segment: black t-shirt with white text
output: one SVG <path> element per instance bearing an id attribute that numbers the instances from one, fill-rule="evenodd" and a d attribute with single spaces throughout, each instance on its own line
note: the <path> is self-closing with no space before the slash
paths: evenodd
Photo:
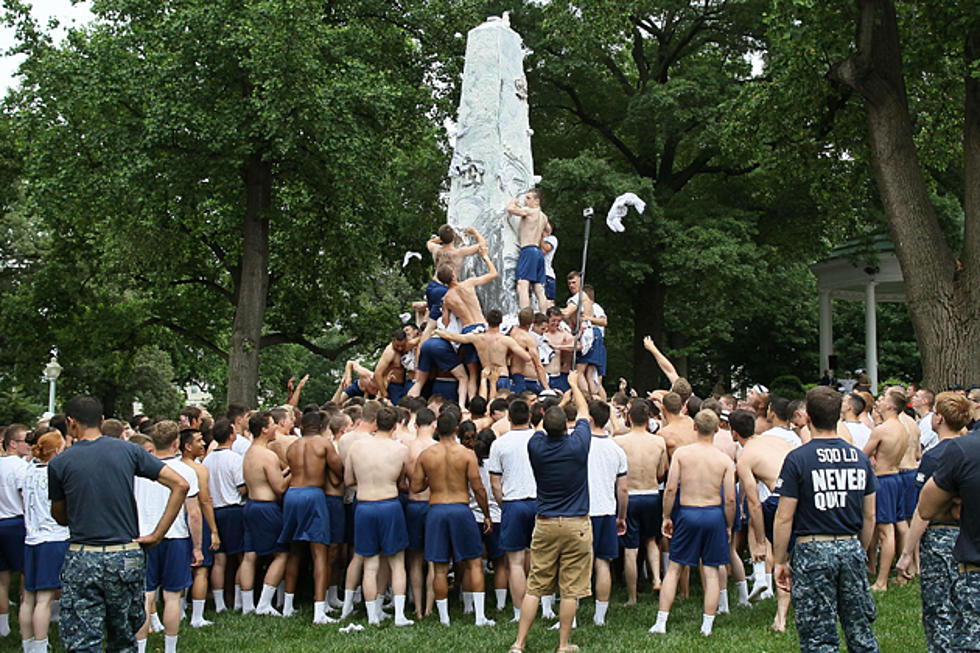
<path id="1" fill-rule="evenodd" d="M 863 524 L 863 501 L 865 496 L 876 492 L 878 483 L 869 459 L 862 451 L 838 438 L 815 438 L 808 443 L 790 452 L 784 462 L 773 494 L 798 499 L 794 520 L 794 535 L 799 536 L 819 534 L 856 535 L 861 531 Z"/>
<path id="2" fill-rule="evenodd" d="M 980 434 L 971 433 L 948 441 L 932 478 L 935 484 L 941 489 L 962 499 L 960 518 L 960 532 L 953 550 L 954 559 L 958 562 L 976 565 L 980 565 Z"/>

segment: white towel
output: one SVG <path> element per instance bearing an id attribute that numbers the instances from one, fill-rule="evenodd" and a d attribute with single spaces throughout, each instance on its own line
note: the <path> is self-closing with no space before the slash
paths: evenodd
<path id="1" fill-rule="evenodd" d="M 404 255 L 403 262 L 403 268 L 407 266 L 412 258 L 415 258 L 421 261 L 422 257 L 420 253 L 412 251 L 406 251 Z"/>
<path id="2" fill-rule="evenodd" d="M 633 193 L 626 193 L 616 198 L 607 215 L 607 226 L 613 231 L 619 233 L 624 232 L 625 228 L 622 222 L 628 211 L 628 207 L 632 206 L 641 214 L 645 211 L 646 203 Z"/>

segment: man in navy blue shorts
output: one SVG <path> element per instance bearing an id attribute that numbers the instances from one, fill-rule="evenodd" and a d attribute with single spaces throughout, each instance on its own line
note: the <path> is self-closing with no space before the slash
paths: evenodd
<path id="1" fill-rule="evenodd" d="M 525 207 L 520 207 L 517 198 L 512 199 L 505 210 L 512 215 L 520 216 L 519 238 L 520 250 L 516 273 L 518 298 L 520 309 L 530 305 L 529 289 L 532 287 L 538 303 L 538 311 L 545 311 L 549 305 L 545 294 L 546 272 L 545 257 L 541 245 L 548 222 L 548 218 L 541 210 L 541 194 L 539 189 L 530 189 L 525 196 Z"/>

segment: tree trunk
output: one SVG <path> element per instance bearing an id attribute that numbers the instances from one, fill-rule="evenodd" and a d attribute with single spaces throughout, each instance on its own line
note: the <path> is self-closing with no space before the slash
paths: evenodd
<path id="1" fill-rule="evenodd" d="M 634 367 L 632 381 L 632 385 L 643 397 L 645 392 L 661 387 L 663 377 L 653 357 L 643 346 L 643 338 L 648 335 L 652 337 L 657 345 L 663 349 L 665 345 L 664 310 L 666 294 L 666 288 L 662 283 L 658 274 L 654 273 L 637 289 L 633 306 L 633 357 Z"/>
<path id="2" fill-rule="evenodd" d="M 977 114 L 975 86 L 972 100 L 968 83 L 965 146 L 967 154 L 966 231 L 961 269 L 941 232 L 916 150 L 904 81 L 895 7 L 891 0 L 858 0 L 857 46 L 855 54 L 831 69 L 831 77 L 860 93 L 865 100 L 874 173 L 903 276 L 908 308 L 920 351 L 925 384 L 939 391 L 954 383 L 968 383 L 980 378 L 980 294 L 976 248 L 978 209 L 978 193 L 968 187 L 977 183 Z"/>
<path id="3" fill-rule="evenodd" d="M 243 248 L 235 284 L 235 311 L 229 348 L 227 401 L 242 403 L 250 408 L 256 408 L 260 343 L 265 314 L 269 281 L 269 222 L 267 213 L 271 200 L 272 173 L 270 164 L 261 160 L 261 154 L 252 154 L 243 172 L 246 185 L 246 208 L 243 227 Z"/>

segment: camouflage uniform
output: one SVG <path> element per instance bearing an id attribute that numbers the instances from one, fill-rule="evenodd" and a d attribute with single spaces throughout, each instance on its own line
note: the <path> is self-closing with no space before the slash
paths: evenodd
<path id="1" fill-rule="evenodd" d="M 980 651 L 980 571 L 970 571 L 963 573 L 957 573 L 951 589 L 950 600 L 953 611 L 953 624 L 950 651 Z"/>
<path id="2" fill-rule="evenodd" d="M 144 622 L 145 556 L 141 549 L 114 552 L 88 551 L 69 551 L 66 555 L 61 575 L 62 589 L 59 634 L 66 650 L 74 652 L 102 651 L 104 619 L 106 638 L 106 651 L 135 653 L 137 649 L 135 635 Z"/>
<path id="3" fill-rule="evenodd" d="M 929 653 L 944 653 L 951 650 L 951 638 L 953 623 L 953 616 L 950 600 L 950 591 L 958 572 L 956 563 L 953 557 L 953 548 L 960 531 L 957 527 L 939 528 L 932 527 L 925 532 L 920 543 L 920 589 L 922 608 L 922 621 Z"/>
<path id="4" fill-rule="evenodd" d="M 792 587 L 791 595 L 801 651 L 826 653 L 839 651 L 839 640 L 836 622 L 839 616 L 844 631 L 848 650 L 852 653 L 879 651 L 878 644 L 871 626 L 876 617 L 876 606 L 871 595 L 866 573 L 866 554 L 857 538 L 843 540 L 808 542 L 798 541 L 791 561 Z"/>

